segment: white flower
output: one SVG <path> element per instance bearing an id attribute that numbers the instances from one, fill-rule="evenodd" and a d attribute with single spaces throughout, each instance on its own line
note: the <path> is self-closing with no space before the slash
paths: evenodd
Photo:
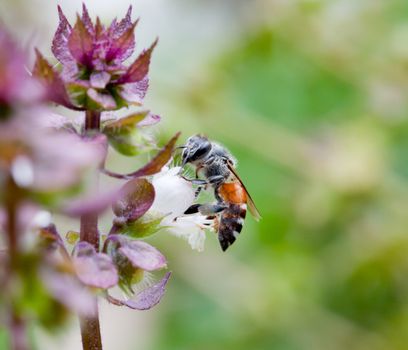
<path id="1" fill-rule="evenodd" d="M 150 210 L 151 212 L 160 213 L 167 216 L 162 220 L 162 225 L 167 227 L 169 232 L 188 241 L 192 249 L 199 251 L 203 251 L 205 238 L 205 229 L 212 229 L 213 221 L 208 219 L 200 213 L 183 216 L 184 212 L 194 203 L 195 197 L 195 190 L 190 182 L 186 181 L 178 175 L 180 167 L 169 168 L 165 166 L 160 173 L 154 176 L 152 182 L 156 193 L 154 202 Z"/>
<path id="2" fill-rule="evenodd" d="M 152 183 L 155 189 L 155 198 L 151 210 L 165 214 L 169 214 L 166 219 L 171 219 L 171 221 L 175 218 L 183 214 L 187 208 L 193 204 L 195 197 L 195 191 L 190 182 L 187 181 L 181 178 L 178 174 L 180 167 L 176 167 L 169 169 L 168 167 L 164 167 L 161 171 L 153 177 Z"/>

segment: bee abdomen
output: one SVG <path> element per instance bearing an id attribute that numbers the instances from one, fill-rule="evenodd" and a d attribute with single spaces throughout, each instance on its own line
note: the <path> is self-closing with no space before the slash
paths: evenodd
<path id="1" fill-rule="evenodd" d="M 241 232 L 246 214 L 246 204 L 230 204 L 221 214 L 218 232 L 218 237 L 222 250 L 225 251 L 236 239 Z"/>

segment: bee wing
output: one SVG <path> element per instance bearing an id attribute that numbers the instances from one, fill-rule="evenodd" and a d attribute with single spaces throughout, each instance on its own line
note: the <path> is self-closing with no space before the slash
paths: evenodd
<path id="1" fill-rule="evenodd" d="M 259 221 L 261 217 L 260 213 L 250 195 L 243 182 L 237 173 L 235 167 L 234 169 L 233 165 L 228 162 L 227 164 L 229 169 L 236 178 L 241 184 L 247 195 L 247 202 L 249 210 L 252 215 L 256 221 Z"/>

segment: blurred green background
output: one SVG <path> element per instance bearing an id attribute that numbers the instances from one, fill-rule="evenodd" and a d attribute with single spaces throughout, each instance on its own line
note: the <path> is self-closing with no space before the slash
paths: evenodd
<path id="1" fill-rule="evenodd" d="M 145 47 L 159 35 L 160 41 L 151 66 L 152 78 L 149 96 L 145 104 L 165 119 L 155 132 L 163 142 L 180 129 L 183 139 L 199 131 L 227 146 L 239 160 L 239 170 L 264 218 L 258 223 L 249 217 L 238 241 L 225 253 L 221 253 L 216 237 L 208 236 L 204 253 L 192 252 L 187 243 L 162 233 L 151 239 L 168 257 L 173 276 L 164 300 L 153 311 L 142 313 L 101 304 L 102 330 L 106 349 L 181 350 L 253 349 L 257 350 L 408 349 L 408 2 L 404 0 L 142 0 L 132 1 L 135 16 L 140 16 L 138 49 Z M 57 24 L 56 2 L 46 0 L 14 1 L 0 0 L 0 17 L 26 47 L 37 46 L 50 55 L 49 43 Z M 77 349 L 80 345 L 78 327 L 74 318 L 70 327 L 52 335 L 33 329 L 38 349 Z M 102 1 L 86 1 L 92 15 L 100 15 L 106 22 L 125 13 L 129 0 Z M 81 8 L 81 1 L 59 1 L 70 20 Z M 123 169 L 135 169 L 134 160 L 118 157 L 110 161 Z"/>

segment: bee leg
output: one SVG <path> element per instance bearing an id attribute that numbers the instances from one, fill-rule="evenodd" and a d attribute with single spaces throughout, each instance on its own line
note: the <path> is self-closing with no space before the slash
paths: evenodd
<path id="1" fill-rule="evenodd" d="M 200 204 L 194 204 L 190 206 L 184 213 L 185 215 L 198 213 L 199 211 L 199 207 L 202 205 Z"/>
<path id="2" fill-rule="evenodd" d="M 213 185 L 217 185 L 215 186 L 222 184 L 225 180 L 225 176 L 221 175 L 216 175 L 208 177 L 208 183 L 212 184 Z"/>
<path id="3" fill-rule="evenodd" d="M 215 187 L 214 192 L 214 196 L 218 203 L 222 203 L 223 201 L 223 200 L 220 195 L 219 192 L 219 188 L 220 186 L 219 185 Z"/>
<path id="4" fill-rule="evenodd" d="M 205 185 L 209 184 L 216 185 L 220 185 L 223 181 L 224 183 L 225 177 L 222 175 L 213 175 L 215 176 L 211 176 L 206 180 L 197 178 L 193 179 L 189 179 L 184 176 L 180 176 L 185 180 L 191 182 L 192 184 L 199 185 Z"/>
<path id="5" fill-rule="evenodd" d="M 200 206 L 199 211 L 202 215 L 206 215 L 208 216 L 220 213 L 221 212 L 228 207 L 223 203 L 217 203 L 213 204 L 205 204 Z"/>
<path id="6" fill-rule="evenodd" d="M 195 178 L 197 179 L 189 179 L 184 176 L 181 176 L 183 179 L 196 185 L 202 185 L 200 186 L 207 185 L 208 183 L 208 181 L 206 180 Z"/>
<path id="7" fill-rule="evenodd" d="M 195 192 L 195 198 L 197 198 L 201 192 L 203 188 L 203 186 L 199 186 L 199 188 L 198 186 Z"/>
<path id="8" fill-rule="evenodd" d="M 203 215 L 213 215 L 218 213 L 222 211 L 227 207 L 225 204 L 218 203 L 214 204 L 194 204 L 189 207 L 184 213 L 185 215 L 199 213 Z"/>

